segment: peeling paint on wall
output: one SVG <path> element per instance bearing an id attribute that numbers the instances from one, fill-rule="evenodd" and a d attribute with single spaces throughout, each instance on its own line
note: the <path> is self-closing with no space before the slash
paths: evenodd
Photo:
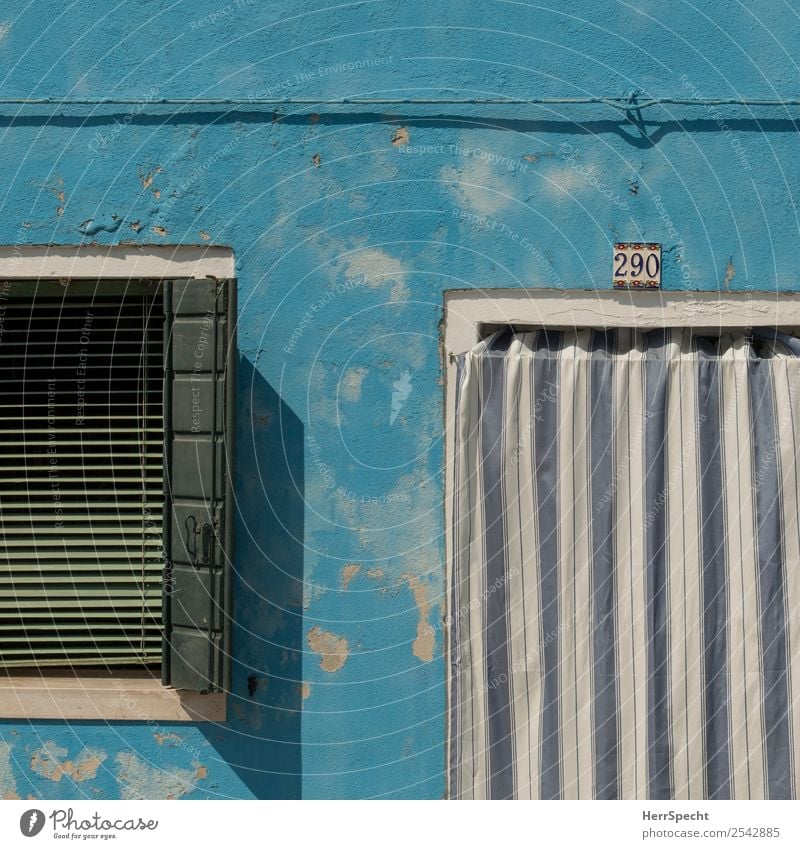
<path id="1" fill-rule="evenodd" d="M 349 644 L 345 638 L 323 630 L 318 626 L 314 626 L 307 635 L 307 641 L 310 649 L 320 655 L 320 666 L 322 670 L 331 673 L 339 671 L 344 665 L 349 654 Z"/>
<path id="2" fill-rule="evenodd" d="M 154 181 L 156 175 L 162 171 L 162 168 L 159 166 L 146 172 L 146 170 L 139 167 L 138 172 L 139 178 L 143 189 L 149 189 Z"/>
<path id="3" fill-rule="evenodd" d="M 130 752 L 121 752 L 116 756 L 117 770 L 117 779 L 120 785 L 122 799 L 178 799 L 195 789 L 195 780 L 201 780 L 205 775 L 196 775 L 196 771 L 173 766 L 163 767 L 148 764 L 135 754 Z"/>
<path id="4" fill-rule="evenodd" d="M 171 747 L 182 743 L 183 741 L 182 737 L 175 733 L 160 733 L 156 732 L 152 735 L 160 747 L 166 743 L 168 743 Z"/>
<path id="5" fill-rule="evenodd" d="M 401 576 L 407 583 L 414 597 L 419 615 L 419 621 L 417 626 L 416 637 L 412 645 L 412 652 L 418 659 L 424 662 L 430 662 L 433 658 L 435 643 L 435 630 L 428 620 L 431 612 L 431 604 L 428 599 L 427 589 L 418 576 L 407 574 Z"/>
<path id="6" fill-rule="evenodd" d="M 342 382 L 342 394 L 346 400 L 355 403 L 361 399 L 361 389 L 363 381 L 368 373 L 368 369 L 363 367 L 355 367 L 347 370 L 344 375 Z"/>
<path id="7" fill-rule="evenodd" d="M 19 799 L 19 797 L 12 769 L 11 757 L 12 745 L 4 741 L 0 741 L 0 799 L 8 800 Z"/>
<path id="8" fill-rule="evenodd" d="M 358 564 L 346 564 L 342 570 L 341 575 L 341 589 L 346 592 L 350 583 L 360 570 L 361 566 Z"/>
<path id="9" fill-rule="evenodd" d="M 468 213 L 473 212 L 480 217 L 498 215 L 515 202 L 517 191 L 516 185 L 503 169 L 497 167 L 480 155 L 484 152 L 479 148 L 474 148 L 469 141 L 463 141 L 461 149 L 470 153 L 466 157 L 442 168 L 440 174 L 441 180 L 449 187 L 458 207 Z"/>
<path id="10" fill-rule="evenodd" d="M 110 215 L 112 216 L 98 220 L 91 218 L 87 219 L 78 225 L 78 231 L 84 235 L 92 237 L 104 233 L 115 233 L 121 225 L 123 219 L 115 214 Z"/>
<path id="11" fill-rule="evenodd" d="M 736 271 L 731 257 L 728 262 L 726 268 L 726 272 L 723 281 L 724 288 L 729 291 L 730 285 L 732 281 L 736 275 Z"/>
<path id="12" fill-rule="evenodd" d="M 104 752 L 84 747 L 74 760 L 65 759 L 69 751 L 52 740 L 45 743 L 33 753 L 30 762 L 30 767 L 32 771 L 52 781 L 60 781 L 62 777 L 66 776 L 77 782 L 81 782 L 95 777 L 99 768 L 108 756 Z"/>
<path id="13" fill-rule="evenodd" d="M 407 274 L 405 267 L 401 261 L 387 252 L 377 248 L 366 248 L 349 255 L 347 265 L 347 276 L 351 279 L 363 279 L 366 285 L 375 289 L 387 284 L 391 284 L 390 298 L 394 302 L 402 301 L 408 297 L 408 291 L 406 279 Z"/>
<path id="14" fill-rule="evenodd" d="M 391 139 L 391 143 L 396 147 L 408 145 L 410 141 L 410 135 L 408 131 L 405 127 L 399 127 L 394 132 Z"/>

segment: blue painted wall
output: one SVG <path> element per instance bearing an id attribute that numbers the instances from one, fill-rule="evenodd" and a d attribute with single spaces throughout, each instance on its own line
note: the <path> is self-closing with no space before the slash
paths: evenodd
<path id="1" fill-rule="evenodd" d="M 785 5 L 759 0 L 525 2 L 382 0 L 327 6 L 318 0 L 131 2 L 13 0 L 0 11 L 0 98 L 131 99 L 130 105 L 1 105 L 0 244 L 191 244 L 232 246 L 240 284 L 235 670 L 225 727 L 150 724 L 0 723 L 0 797 L 441 797 L 444 792 L 442 373 L 438 338 L 445 289 L 554 286 L 564 290 L 609 287 L 611 241 L 643 238 L 664 243 L 664 289 L 796 290 L 798 218 L 793 196 L 800 169 L 795 108 L 664 106 L 625 115 L 609 106 L 256 106 L 253 99 L 586 97 L 777 98 L 797 94 L 800 18 Z M 165 107 L 160 98 L 234 98 L 245 105 Z"/>

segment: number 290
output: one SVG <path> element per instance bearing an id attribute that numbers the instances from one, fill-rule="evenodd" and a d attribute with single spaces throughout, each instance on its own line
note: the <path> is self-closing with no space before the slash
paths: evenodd
<path id="1" fill-rule="evenodd" d="M 614 278 L 629 277 L 638 278 L 643 275 L 654 280 L 658 275 L 660 268 L 659 256 L 655 253 L 644 253 L 637 250 L 630 253 L 622 252 L 616 253 L 614 257 Z"/>

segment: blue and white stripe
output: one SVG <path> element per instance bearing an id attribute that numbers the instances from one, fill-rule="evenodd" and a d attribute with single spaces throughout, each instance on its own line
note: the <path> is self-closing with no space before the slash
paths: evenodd
<path id="1" fill-rule="evenodd" d="M 800 466 L 800 341 L 773 331 L 706 336 L 686 330 L 590 330 L 517 332 L 500 331 L 458 359 L 452 581 L 450 591 L 450 794 L 458 798 L 627 799 L 795 799 L 800 723 Z"/>

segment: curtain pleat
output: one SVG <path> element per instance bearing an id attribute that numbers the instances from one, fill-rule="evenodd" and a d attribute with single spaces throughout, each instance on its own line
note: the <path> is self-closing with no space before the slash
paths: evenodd
<path id="1" fill-rule="evenodd" d="M 795 799 L 800 717 L 800 521 L 800 340 L 772 331 L 705 336 L 686 330 L 596 330 L 516 332 L 499 331 L 459 359 L 457 370 L 452 577 L 450 591 L 450 794 L 457 798 L 612 799 Z"/>

